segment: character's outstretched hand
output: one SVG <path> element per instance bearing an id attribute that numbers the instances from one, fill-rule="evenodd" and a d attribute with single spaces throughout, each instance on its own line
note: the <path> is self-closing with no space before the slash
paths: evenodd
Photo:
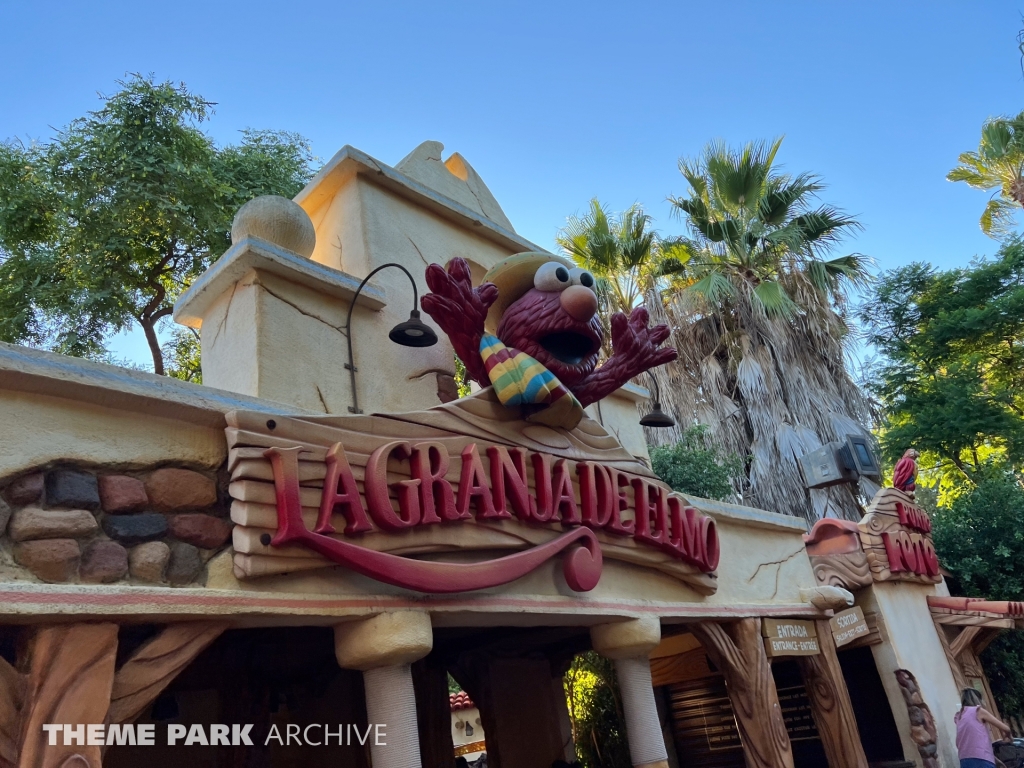
<path id="1" fill-rule="evenodd" d="M 447 264 L 447 271 L 438 264 L 430 264 L 426 271 L 426 280 L 431 292 L 422 297 L 421 306 L 449 337 L 457 354 L 466 366 L 468 374 L 480 383 L 486 385 L 488 378 L 479 353 L 479 347 L 489 309 L 498 297 L 498 288 L 489 282 L 473 289 L 470 269 L 466 259 L 454 258 Z"/>
<path id="2" fill-rule="evenodd" d="M 645 307 L 641 306 L 632 310 L 628 318 L 622 313 L 616 313 L 611 319 L 611 331 L 613 351 L 613 359 L 619 359 L 626 363 L 626 370 L 630 371 L 627 380 L 643 372 L 676 359 L 678 352 L 673 348 L 658 348 L 670 335 L 670 328 L 665 324 L 649 327 L 649 314 Z"/>
<path id="3" fill-rule="evenodd" d="M 665 325 L 649 326 L 649 312 L 642 306 L 634 309 L 628 317 L 622 313 L 617 313 L 611 317 L 611 331 L 613 354 L 581 384 L 573 388 L 573 392 L 585 407 L 606 397 L 637 375 L 653 368 L 675 360 L 678 354 L 674 348 L 658 348 L 670 336 L 670 328 Z"/>

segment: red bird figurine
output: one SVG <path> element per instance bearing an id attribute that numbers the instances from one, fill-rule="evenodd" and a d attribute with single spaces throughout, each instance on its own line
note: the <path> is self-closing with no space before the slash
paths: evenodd
<path id="1" fill-rule="evenodd" d="M 908 449 L 894 467 L 893 480 L 893 487 L 913 497 L 916 489 L 917 466 L 916 461 L 919 455 L 915 449 Z"/>
<path id="2" fill-rule="evenodd" d="M 666 325 L 649 326 L 649 314 L 643 306 L 633 309 L 629 317 L 619 312 L 611 317 L 612 355 L 598 367 L 604 331 L 597 313 L 596 281 L 589 272 L 560 257 L 541 253 L 523 253 L 507 258 L 488 271 L 479 287 L 473 288 L 469 264 L 462 258 L 451 259 L 446 270 L 436 263 L 427 268 L 426 279 L 431 292 L 422 298 L 422 307 L 448 335 L 469 376 L 483 386 L 493 385 L 498 398 L 507 406 L 523 408 L 526 419 L 572 429 L 581 420 L 583 408 L 606 397 L 638 374 L 676 359 L 677 351 L 659 347 L 671 333 Z"/>

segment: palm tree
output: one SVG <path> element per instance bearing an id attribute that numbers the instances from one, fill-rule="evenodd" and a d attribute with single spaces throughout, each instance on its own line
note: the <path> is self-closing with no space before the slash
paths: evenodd
<path id="1" fill-rule="evenodd" d="M 583 216 L 570 216 L 566 225 L 556 236 L 556 242 L 566 255 L 595 275 L 597 291 L 605 314 L 616 312 L 628 313 L 640 303 L 662 273 L 662 260 L 657 233 L 650 228 L 652 220 L 639 205 L 633 205 L 616 218 L 597 198 L 590 200 L 590 210 Z"/>
<path id="2" fill-rule="evenodd" d="M 992 237 L 1000 237 L 1011 229 L 1013 221 L 1013 212 L 1024 205 L 1024 111 L 1015 118 L 996 118 L 988 121 L 983 125 L 978 150 L 961 153 L 958 159 L 959 165 L 948 173 L 947 180 L 965 182 L 974 189 L 995 190 L 980 219 L 980 225 L 983 232 Z"/>
<path id="3" fill-rule="evenodd" d="M 680 359 L 657 371 L 663 404 L 674 412 L 680 435 L 667 430 L 650 431 L 651 442 L 672 443 L 694 422 L 708 425 L 707 438 L 727 452 L 747 457 L 745 479 L 737 490 L 745 503 L 814 520 L 827 514 L 859 520 L 860 510 L 849 485 L 822 491 L 805 492 L 797 459 L 803 454 L 848 434 L 868 434 L 869 405 L 845 368 L 844 345 L 851 336 L 846 318 L 847 292 L 867 279 L 865 258 L 856 254 L 828 257 L 845 233 L 859 229 L 857 221 L 831 206 L 812 204 L 823 183 L 811 174 L 782 174 L 774 164 L 782 140 L 750 144 L 737 151 L 714 141 L 696 159 L 680 161 L 680 169 L 690 188 L 687 195 L 669 199 L 688 226 L 690 235 L 662 245 L 663 259 L 676 267 L 672 288 L 648 306 L 661 308 L 670 324 Z"/>

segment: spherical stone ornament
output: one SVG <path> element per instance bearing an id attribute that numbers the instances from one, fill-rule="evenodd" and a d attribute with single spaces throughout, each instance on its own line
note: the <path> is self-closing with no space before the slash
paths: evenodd
<path id="1" fill-rule="evenodd" d="M 308 215 L 297 203 L 284 197 L 268 195 L 254 198 L 240 208 L 233 221 L 231 232 L 232 243 L 237 244 L 247 237 L 259 238 L 306 258 L 311 257 L 315 246 L 316 238 L 315 229 Z"/>

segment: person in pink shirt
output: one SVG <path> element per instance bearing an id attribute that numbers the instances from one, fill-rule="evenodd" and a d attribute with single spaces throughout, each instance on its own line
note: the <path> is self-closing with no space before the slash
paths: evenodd
<path id="1" fill-rule="evenodd" d="M 990 734 L 986 725 L 990 725 L 1009 737 L 1012 733 L 1010 727 L 983 708 L 981 693 L 972 688 L 967 688 L 962 691 L 962 708 L 954 718 L 957 728 L 956 742 L 961 768 L 995 768 L 995 759 Z"/>

